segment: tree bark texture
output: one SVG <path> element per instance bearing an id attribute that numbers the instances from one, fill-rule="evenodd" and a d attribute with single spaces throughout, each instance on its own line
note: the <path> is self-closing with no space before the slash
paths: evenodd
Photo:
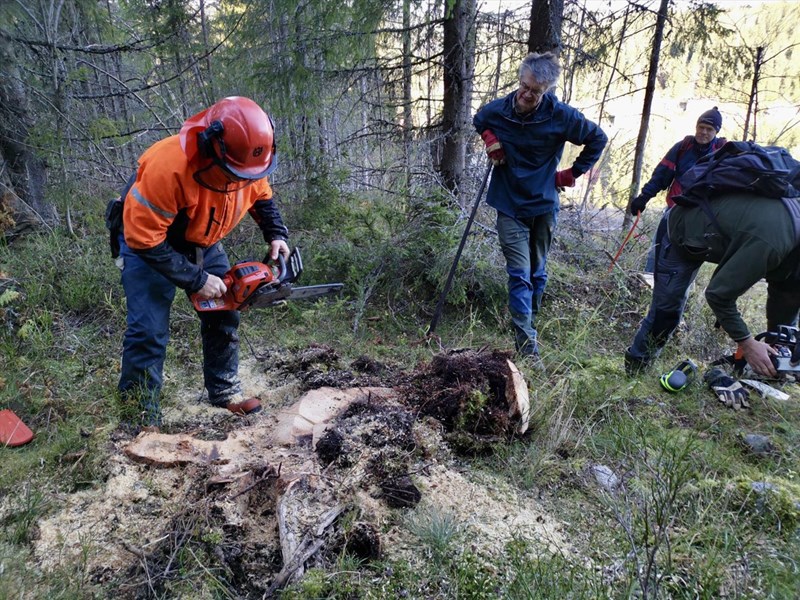
<path id="1" fill-rule="evenodd" d="M 564 4 L 564 0 L 532 0 L 531 7 L 530 27 L 527 46 L 529 52 L 541 53 L 551 51 L 559 55 L 562 49 L 561 30 Z"/>
<path id="2" fill-rule="evenodd" d="M 467 133 L 469 129 L 471 112 L 472 80 L 474 72 L 474 57 L 476 0 L 455 0 L 454 4 L 445 7 L 446 12 L 443 27 L 444 37 L 443 41 L 444 65 L 443 80 L 444 86 L 442 119 L 443 151 L 440 169 L 445 188 L 456 193 L 463 178 L 465 166 Z"/>
<path id="3" fill-rule="evenodd" d="M 47 167 L 45 161 L 36 155 L 31 144 L 29 134 L 34 121 L 29 111 L 29 104 L 16 58 L 8 40 L 0 35 L 0 157 L 5 166 L 11 194 L 4 194 L 4 210 L 10 213 L 14 223 L 10 230 L 2 233 L 9 237 L 40 224 L 53 225 L 58 221 L 55 208 L 46 204 L 44 198 L 47 181 Z M 0 176 L 5 176 L 0 170 Z"/>

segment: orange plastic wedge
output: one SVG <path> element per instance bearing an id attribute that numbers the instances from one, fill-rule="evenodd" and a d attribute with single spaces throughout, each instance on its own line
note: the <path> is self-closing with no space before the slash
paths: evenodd
<path id="1" fill-rule="evenodd" d="M 14 412 L 8 409 L 0 410 L 0 447 L 5 446 L 12 446 L 10 447 L 20 446 L 28 443 L 33 439 L 34 435 L 32 431 L 24 424 Z"/>

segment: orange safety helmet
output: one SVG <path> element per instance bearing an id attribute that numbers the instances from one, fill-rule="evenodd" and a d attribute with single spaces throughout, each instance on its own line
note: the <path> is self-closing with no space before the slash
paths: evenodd
<path id="1" fill-rule="evenodd" d="M 263 109 L 254 101 L 244 97 L 233 96 L 224 98 L 205 110 L 187 119 L 184 123 L 179 134 L 181 147 L 191 161 L 197 156 L 210 159 L 227 173 L 237 178 L 247 180 L 257 180 L 269 175 L 277 166 L 277 161 L 273 122 Z"/>

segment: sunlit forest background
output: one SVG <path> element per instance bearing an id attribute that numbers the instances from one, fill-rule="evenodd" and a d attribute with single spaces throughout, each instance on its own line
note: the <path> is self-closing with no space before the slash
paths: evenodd
<path id="1" fill-rule="evenodd" d="M 281 167 L 273 179 L 284 203 L 295 208 L 294 227 L 332 225 L 352 202 L 371 202 L 377 212 L 404 212 L 440 187 L 459 200 L 479 176 L 484 161 L 470 118 L 481 104 L 514 89 L 519 60 L 536 45 L 531 32 L 533 3 L 352 0 L 348 2 L 131 0 L 99 2 L 29 3 L 11 0 L 0 11 L 3 160 L 1 174 L 6 187 L 39 213 L 21 220 L 50 222 L 125 181 L 138 155 L 150 142 L 177 131 L 183 119 L 226 95 L 246 95 L 261 103 L 277 123 Z M 798 148 L 798 76 L 792 60 L 797 51 L 794 30 L 800 8 L 795 2 L 643 2 L 566 0 L 558 43 L 564 70 L 557 94 L 601 124 L 611 140 L 600 166 L 599 190 L 574 190 L 581 199 L 624 206 L 631 193 L 633 156 L 639 131 L 646 128 L 643 169 L 646 176 L 670 145 L 690 132 L 699 113 L 718 105 L 724 117 L 722 136 Z M 658 14 L 666 16 L 651 102 L 645 122 L 641 118 Z M 7 212 L 26 213 L 6 200 Z M 36 174 L 25 182 L 22 172 Z"/>

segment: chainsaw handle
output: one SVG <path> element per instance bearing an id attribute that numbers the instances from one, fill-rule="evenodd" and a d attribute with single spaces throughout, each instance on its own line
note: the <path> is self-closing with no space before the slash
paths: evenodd
<path id="1" fill-rule="evenodd" d="M 284 255 L 279 253 L 277 261 L 277 272 L 276 279 L 279 284 L 296 282 L 303 270 L 302 258 L 298 247 L 295 247 L 289 256 L 288 263 Z M 267 255 L 264 260 L 264 264 L 271 264 L 275 262 Z"/>
<path id="2" fill-rule="evenodd" d="M 283 283 L 288 274 L 287 265 L 284 255 L 279 253 L 278 258 L 278 265 L 277 282 Z"/>

